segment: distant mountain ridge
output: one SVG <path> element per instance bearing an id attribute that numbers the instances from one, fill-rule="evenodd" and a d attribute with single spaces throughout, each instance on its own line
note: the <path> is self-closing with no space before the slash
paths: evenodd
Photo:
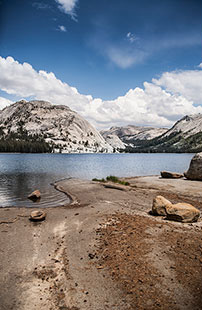
<path id="1" fill-rule="evenodd" d="M 113 135 L 118 137 L 124 145 L 124 151 L 129 152 L 196 152 L 202 152 L 202 114 L 195 114 L 193 115 L 187 115 L 175 123 L 172 128 L 168 129 L 162 128 L 140 127 L 136 126 L 116 127 L 109 128 L 111 129 L 107 131 L 101 131 L 101 134 L 107 139 L 108 136 Z M 109 138 L 107 141 L 110 143 Z"/>
<path id="2" fill-rule="evenodd" d="M 97 130 L 78 114 L 65 105 L 54 105 L 48 102 L 36 100 L 27 102 L 28 101 L 21 100 L 21 101 L 14 103 L 0 111 L 0 139 L 10 141 L 25 139 L 26 140 L 32 140 L 37 137 L 49 145 L 53 151 L 65 153 L 75 153 L 112 152 L 113 148 L 107 143 Z"/>
<path id="3" fill-rule="evenodd" d="M 50 152 L 73 153 L 122 152 L 202 152 L 202 114 L 188 115 L 176 122 L 172 128 L 168 129 L 129 125 L 124 127 L 112 127 L 108 130 L 104 130 L 99 133 L 89 122 L 84 119 L 78 114 L 65 105 L 54 105 L 45 101 L 34 100 L 29 102 L 21 100 L 3 109 L 0 113 L 0 152 Z"/>

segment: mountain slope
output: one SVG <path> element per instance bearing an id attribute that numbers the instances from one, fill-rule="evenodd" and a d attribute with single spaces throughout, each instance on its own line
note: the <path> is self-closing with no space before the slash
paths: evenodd
<path id="1" fill-rule="evenodd" d="M 104 130 L 100 132 L 102 136 L 106 139 L 107 142 L 115 148 L 118 149 L 124 149 L 128 146 L 133 146 L 137 141 L 142 140 L 150 140 L 167 132 L 167 129 L 163 128 L 142 127 L 138 126 L 128 125 L 129 126 L 121 127 L 112 127 L 108 130 Z"/>
<path id="2" fill-rule="evenodd" d="M 173 127 L 166 132 L 160 136 L 153 139 L 149 141 L 141 141 L 132 147 L 128 147 L 128 151 L 135 152 L 193 152 L 193 153 L 202 151 L 202 114 L 198 114 L 194 115 L 186 116 L 180 120 L 175 123 Z"/>
<path id="3" fill-rule="evenodd" d="M 44 141 L 50 145 L 56 152 L 76 153 L 81 152 L 83 153 L 88 152 L 112 152 L 113 148 L 108 144 L 95 128 L 75 112 L 66 106 L 62 105 L 52 105 L 51 103 L 43 101 L 31 101 L 27 102 L 23 100 L 6 107 L 0 113 L 0 131 L 1 139 L 7 139 L 11 137 L 17 137 L 16 139 L 18 140 L 25 136 L 31 139 L 36 136 L 44 139 Z"/>

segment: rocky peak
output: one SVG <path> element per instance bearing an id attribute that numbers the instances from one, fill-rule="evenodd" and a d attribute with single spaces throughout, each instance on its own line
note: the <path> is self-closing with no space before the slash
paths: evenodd
<path id="1" fill-rule="evenodd" d="M 68 152 L 76 152 L 74 153 L 83 152 L 112 152 L 113 148 L 108 144 L 95 128 L 79 115 L 68 107 L 64 105 L 54 105 L 49 102 L 40 100 L 27 101 L 21 100 L 3 109 L 0 113 L 0 127 L 5 137 L 12 132 L 14 133 L 25 130 L 28 135 L 38 135 L 44 138 L 46 142 L 54 146 L 55 151 Z"/>

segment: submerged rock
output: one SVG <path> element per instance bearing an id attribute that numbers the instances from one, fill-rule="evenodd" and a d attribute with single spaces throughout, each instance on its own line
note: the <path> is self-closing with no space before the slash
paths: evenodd
<path id="1" fill-rule="evenodd" d="M 168 200 L 162 196 L 161 197 L 160 195 L 155 198 L 154 197 L 152 209 L 152 214 L 157 215 L 164 215 L 168 214 L 166 212 L 166 208 L 173 205 L 172 204 L 172 203 Z"/>
<path id="2" fill-rule="evenodd" d="M 36 201 L 40 199 L 41 198 L 41 194 L 39 190 L 37 190 L 33 191 L 29 196 L 28 194 L 28 199 L 30 199 L 34 201 Z"/>
<path id="3" fill-rule="evenodd" d="M 184 175 L 187 179 L 192 180 L 198 180 L 202 181 L 202 152 L 198 153 L 191 159 L 190 165 L 188 171 L 184 173 Z"/>
<path id="4" fill-rule="evenodd" d="M 182 176 L 184 175 L 179 173 L 166 171 L 161 171 L 161 177 L 164 178 L 171 178 L 176 179 L 184 177 Z"/>
<path id="5" fill-rule="evenodd" d="M 41 221 L 45 220 L 46 216 L 46 213 L 45 212 L 41 210 L 36 210 L 38 211 L 32 211 L 30 215 L 30 221 Z"/>

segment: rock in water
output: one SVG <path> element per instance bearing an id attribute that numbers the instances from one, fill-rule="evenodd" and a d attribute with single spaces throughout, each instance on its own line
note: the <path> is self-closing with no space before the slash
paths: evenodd
<path id="1" fill-rule="evenodd" d="M 176 179 L 184 177 L 182 176 L 184 175 L 179 173 L 166 171 L 161 171 L 161 177 L 164 178 L 171 178 Z"/>
<path id="2" fill-rule="evenodd" d="M 166 210 L 167 215 L 167 219 L 181 222 L 186 223 L 196 222 L 198 219 L 200 215 L 200 211 L 190 204 L 184 203 L 178 203 L 167 207 Z"/>
<path id="3" fill-rule="evenodd" d="M 160 196 L 160 195 L 155 198 L 154 197 L 152 209 L 152 214 L 157 215 L 164 215 L 168 214 L 166 212 L 166 208 L 172 206 L 172 203 L 168 200 L 162 196 Z"/>
<path id="4" fill-rule="evenodd" d="M 34 201 L 36 201 L 40 199 L 41 198 L 41 194 L 39 190 L 36 190 L 32 192 L 28 197 L 28 199 L 30 199 Z"/>
<path id="5" fill-rule="evenodd" d="M 190 180 L 197 180 L 202 181 L 202 152 L 198 153 L 191 159 L 190 165 L 188 171 L 184 173 L 185 177 Z"/>
<path id="6" fill-rule="evenodd" d="M 30 215 L 30 218 L 28 218 L 32 221 L 41 221 L 45 220 L 46 216 L 46 213 L 45 212 L 41 210 L 36 210 L 38 211 L 32 211 Z"/>

